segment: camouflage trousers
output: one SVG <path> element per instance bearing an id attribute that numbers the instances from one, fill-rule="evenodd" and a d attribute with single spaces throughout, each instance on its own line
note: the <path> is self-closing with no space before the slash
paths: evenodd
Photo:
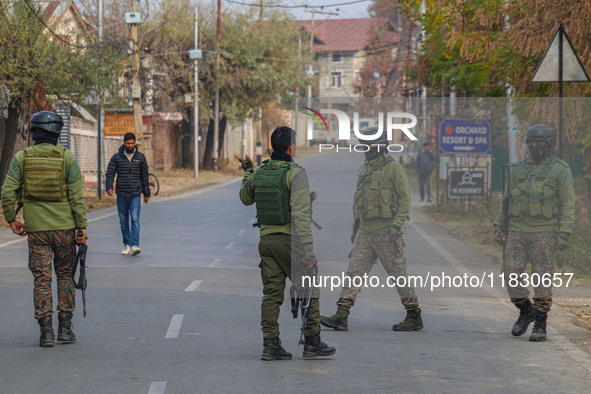
<path id="1" fill-rule="evenodd" d="M 72 270 L 75 263 L 76 257 L 75 229 L 65 230 L 44 231 L 28 233 L 29 260 L 28 265 L 34 277 L 34 296 L 35 320 L 53 316 L 52 279 L 52 260 L 57 280 L 58 306 L 57 310 L 64 313 L 75 311 L 75 289 L 71 277 Z"/>
<path id="2" fill-rule="evenodd" d="M 522 278 L 518 277 L 525 272 L 527 264 L 531 263 L 532 275 L 537 273 L 541 279 L 547 273 L 546 277 L 553 278 L 555 267 L 554 253 L 557 245 L 557 232 L 536 232 L 530 233 L 509 231 L 505 247 L 503 266 L 503 271 L 505 279 L 505 284 L 512 302 L 517 305 L 522 303 L 529 299 L 530 292 L 525 283 L 525 277 L 532 278 L 530 274 Z M 533 308 L 538 311 L 546 313 L 550 311 L 552 303 L 552 286 L 550 280 L 550 286 L 544 286 L 541 280 L 533 284 L 540 284 L 534 288 Z M 519 279 L 511 281 L 511 277 Z"/>
<path id="3" fill-rule="evenodd" d="M 365 274 L 369 274 L 378 257 L 387 274 L 395 278 L 407 276 L 406 269 L 406 262 L 403 254 L 405 244 L 401 236 L 391 241 L 389 234 L 370 235 L 360 231 L 353 245 L 346 276 L 351 278 L 351 283 L 346 283 L 341 292 L 337 305 L 350 308 L 354 305 L 357 294 L 360 292 L 362 286 L 356 287 L 353 282 L 353 277 L 361 277 Z M 409 286 L 405 287 L 401 287 L 397 286 L 396 288 L 405 309 L 410 310 L 418 307 L 418 300 L 413 287 Z"/>

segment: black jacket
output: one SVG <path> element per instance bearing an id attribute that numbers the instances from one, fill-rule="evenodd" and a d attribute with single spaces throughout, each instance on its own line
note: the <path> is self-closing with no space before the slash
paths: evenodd
<path id="1" fill-rule="evenodd" d="M 119 152 L 113 155 L 109 163 L 106 174 L 106 190 L 113 189 L 113 181 L 117 173 L 116 187 L 115 190 L 118 196 L 123 197 L 133 197 L 138 196 L 143 193 L 145 197 L 150 197 L 150 192 L 148 180 L 148 166 L 144 154 L 138 151 L 137 146 L 131 161 L 125 156 L 125 144 L 119 148 Z"/>

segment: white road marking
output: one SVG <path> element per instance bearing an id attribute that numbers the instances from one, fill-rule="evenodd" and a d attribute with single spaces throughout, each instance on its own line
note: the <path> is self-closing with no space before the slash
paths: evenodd
<path id="1" fill-rule="evenodd" d="M 173 315 L 166 334 L 164 339 L 173 338 L 177 338 L 179 334 L 184 316 L 185 315 Z"/>
<path id="2" fill-rule="evenodd" d="M 202 283 L 202 280 L 194 280 L 185 290 L 185 292 L 191 292 L 195 291 L 198 286 Z"/>
<path id="3" fill-rule="evenodd" d="M 215 266 L 220 260 L 221 259 L 215 259 L 209 266 L 209 268 L 211 268 Z"/>
<path id="4" fill-rule="evenodd" d="M 90 223 L 91 222 L 97 221 L 101 219 L 116 215 L 118 212 L 116 211 L 114 212 L 109 213 L 98 217 L 86 220 Z"/>
<path id="5" fill-rule="evenodd" d="M 27 237 L 24 237 L 22 238 L 10 241 L 0 244 L 0 248 L 3 247 L 7 246 L 23 241 L 27 240 Z"/>
<path id="6" fill-rule="evenodd" d="M 256 218 L 251 220 L 247 223 L 251 224 L 251 225 L 256 223 L 257 219 Z"/>
<path id="7" fill-rule="evenodd" d="M 558 331 L 555 327 L 548 326 L 547 330 L 549 334 L 547 338 L 556 345 L 584 368 L 591 372 L 591 359 L 588 354 L 579 348 Z M 472 272 L 465 267 L 422 228 L 412 222 L 407 222 L 410 226 L 450 264 L 460 272 L 463 272 L 472 277 Z M 515 309 L 511 304 L 506 302 L 508 296 L 504 296 L 494 289 L 483 287 L 484 291 L 501 302 L 514 313 Z M 553 306 L 554 309 L 560 309 L 556 306 Z"/>
<path id="8" fill-rule="evenodd" d="M 232 249 L 235 243 L 234 241 L 230 242 L 225 248 L 227 250 Z"/>
<path id="9" fill-rule="evenodd" d="M 152 382 L 150 386 L 148 394 L 164 394 L 165 392 L 167 381 L 158 381 L 156 382 Z"/>
<path id="10" fill-rule="evenodd" d="M 239 236 L 243 235 L 246 231 L 246 229 L 241 229 L 238 234 Z"/>

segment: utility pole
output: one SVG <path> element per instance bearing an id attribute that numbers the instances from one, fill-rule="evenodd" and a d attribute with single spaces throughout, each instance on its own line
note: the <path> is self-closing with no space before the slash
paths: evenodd
<path id="1" fill-rule="evenodd" d="M 102 91 L 97 91 L 97 155 L 97 190 L 98 198 L 102 199 L 102 138 L 101 134 L 102 124 Z M 97 13 L 98 43 L 100 43 L 103 39 L 103 19 L 104 9 L 103 0 L 98 0 Z M 102 51 L 99 47 L 99 58 Z"/>
<path id="2" fill-rule="evenodd" d="M 212 158 L 212 169 L 217 172 L 218 166 L 218 157 L 219 135 L 219 74 L 220 52 L 221 23 L 221 0 L 217 0 L 217 19 L 216 42 L 216 49 L 217 53 L 216 60 L 216 88 L 215 93 L 214 116 L 214 144 Z"/>
<path id="3" fill-rule="evenodd" d="M 194 96 L 193 100 L 194 106 L 194 177 L 198 179 L 199 173 L 199 127 L 198 88 L 198 60 L 196 57 L 194 60 Z M 194 26 L 194 48 L 197 49 L 198 47 L 198 6 L 195 7 Z"/>
<path id="4" fill-rule="evenodd" d="M 310 35 L 310 53 L 313 58 L 314 56 L 313 46 L 314 40 L 314 19 L 316 11 L 314 8 L 311 12 L 312 14 L 311 20 Z M 311 83 L 307 88 L 307 106 L 311 108 L 312 87 Z M 312 63 L 310 66 L 310 70 L 312 71 L 313 67 Z"/>
<path id="5" fill-rule="evenodd" d="M 135 62 L 138 69 L 132 83 L 132 96 L 134 115 L 134 126 L 136 137 L 138 144 L 141 144 L 143 139 L 141 99 L 141 90 L 139 76 L 140 67 L 138 41 L 138 31 L 136 23 L 131 23 L 131 35 L 133 48 L 132 49 Z M 131 0 L 131 12 L 136 12 L 136 0 Z"/>
<path id="6" fill-rule="evenodd" d="M 259 118 L 258 127 L 256 133 L 256 148 L 255 152 L 257 157 L 256 159 L 257 163 L 257 166 L 260 166 L 262 162 L 262 133 L 263 135 L 262 128 L 262 106 L 259 106 L 258 110 L 258 114 Z M 263 9 L 264 5 L 263 0 L 259 0 L 259 23 L 262 24 L 263 16 Z"/>
<path id="7" fill-rule="evenodd" d="M 307 10 L 303 11 L 312 13 L 310 32 L 311 33 L 310 38 L 310 51 L 313 57 L 314 55 L 313 49 L 314 39 L 314 24 L 315 14 L 332 15 L 336 16 L 340 15 L 336 12 L 317 11 L 315 8 L 311 10 Z M 312 87 L 311 85 L 308 85 L 307 97 L 307 103 L 308 107 L 311 107 Z M 331 74 L 331 70 L 330 63 L 332 60 L 329 55 L 327 62 L 329 68 L 328 83 L 328 89 L 330 89 L 331 79 L 332 75 Z"/>
<path id="8" fill-rule="evenodd" d="M 299 90 L 300 88 L 299 83 L 297 87 L 296 85 L 295 100 L 295 108 L 294 112 L 295 118 L 295 128 L 296 132 L 299 132 L 299 119 L 298 121 L 299 113 L 299 102 L 300 94 Z M 300 35 L 298 38 L 298 60 L 302 59 L 301 58 L 301 53 L 302 39 Z"/>

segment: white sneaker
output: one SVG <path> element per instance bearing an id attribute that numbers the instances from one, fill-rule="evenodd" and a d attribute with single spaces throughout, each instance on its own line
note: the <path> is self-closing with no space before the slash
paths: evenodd
<path id="1" fill-rule="evenodd" d="M 140 250 L 139 246 L 132 246 L 131 249 L 131 253 L 132 255 L 136 255 L 140 253 L 141 253 L 141 248 Z"/>
<path id="2" fill-rule="evenodd" d="M 130 255 L 132 250 L 131 249 L 129 245 L 125 245 L 124 248 L 121 253 L 123 255 Z"/>

